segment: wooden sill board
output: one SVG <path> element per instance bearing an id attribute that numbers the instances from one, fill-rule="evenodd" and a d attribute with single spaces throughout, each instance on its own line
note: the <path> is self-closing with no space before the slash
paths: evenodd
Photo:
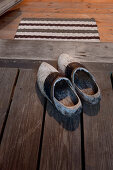
<path id="1" fill-rule="evenodd" d="M 113 63 L 113 43 L 100 43 L 73 42 L 66 42 L 58 41 L 60 42 L 50 41 L 43 41 L 17 40 L 1 40 L 0 38 L 0 59 L 5 60 L 5 59 L 18 60 L 31 60 L 35 62 L 40 60 L 40 61 L 44 60 L 48 61 L 53 60 L 57 60 L 58 56 L 62 53 L 67 53 L 76 59 L 76 61 L 87 62 L 94 62 L 109 63 Z"/>

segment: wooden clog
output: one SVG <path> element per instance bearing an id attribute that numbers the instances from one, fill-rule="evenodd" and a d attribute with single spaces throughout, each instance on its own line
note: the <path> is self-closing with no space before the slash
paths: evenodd
<path id="1" fill-rule="evenodd" d="M 77 62 L 76 61 L 75 59 L 71 57 L 67 54 L 61 54 L 58 59 L 58 68 L 61 73 L 65 74 L 66 77 L 70 79 L 73 85 L 73 86 L 77 92 L 80 98 L 84 101 L 90 104 L 96 104 L 100 101 L 101 97 L 100 93 L 100 89 L 96 82 L 94 77 L 85 67 L 85 66 Z"/>
<path id="2" fill-rule="evenodd" d="M 60 111 L 63 115 L 70 116 L 74 114 L 80 114 L 80 113 L 82 109 L 81 101 L 80 100 L 72 85 L 71 81 L 67 78 L 65 77 L 61 74 L 52 66 L 47 63 L 43 62 L 40 66 L 37 75 L 37 81 L 39 88 L 42 93 L 50 102 L 54 104 L 58 111 Z"/>

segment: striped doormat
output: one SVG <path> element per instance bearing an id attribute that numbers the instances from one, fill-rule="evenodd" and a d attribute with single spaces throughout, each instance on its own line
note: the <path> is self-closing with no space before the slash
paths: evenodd
<path id="1" fill-rule="evenodd" d="M 65 41 L 84 41 L 95 42 L 99 42 L 100 40 L 97 25 L 95 19 L 91 18 L 92 19 L 54 19 L 46 18 L 48 19 L 42 18 L 38 18 L 40 19 L 34 18 L 23 18 L 20 23 L 17 31 L 15 37 L 15 39 L 28 40 L 46 40 Z"/>

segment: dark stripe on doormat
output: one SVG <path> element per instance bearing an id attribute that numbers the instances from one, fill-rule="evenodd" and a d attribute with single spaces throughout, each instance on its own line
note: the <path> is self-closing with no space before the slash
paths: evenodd
<path id="1" fill-rule="evenodd" d="M 34 24 L 28 23 L 29 24 L 25 23 L 20 23 L 19 26 L 59 26 L 63 27 L 61 26 L 69 27 L 67 26 L 72 27 L 97 27 L 97 25 L 93 25 L 83 24 L 40 24 L 42 23 L 38 24 Z"/>
<path id="2" fill-rule="evenodd" d="M 21 20 L 26 21 L 81 21 L 88 22 L 86 21 L 91 22 L 95 22 L 95 19 L 93 18 L 24 18 Z"/>
<path id="3" fill-rule="evenodd" d="M 18 29 L 17 32 L 46 32 L 44 33 L 48 32 L 51 33 L 49 32 L 54 33 L 98 33 L 98 31 L 96 30 L 64 30 L 50 29 Z"/>
<path id="4" fill-rule="evenodd" d="M 60 36 L 36 36 L 32 35 L 34 36 L 30 35 L 16 35 L 15 38 L 41 38 L 54 39 L 98 39 L 100 38 L 95 36 L 93 37 L 70 37 L 72 36 L 68 37 L 64 36 L 66 37 Z"/>

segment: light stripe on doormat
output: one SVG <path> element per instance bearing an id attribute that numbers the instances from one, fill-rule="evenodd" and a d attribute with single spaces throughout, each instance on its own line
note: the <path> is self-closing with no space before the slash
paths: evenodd
<path id="1" fill-rule="evenodd" d="M 23 18 L 20 23 L 18 27 L 18 29 L 14 38 L 16 39 L 25 40 L 46 40 L 65 41 L 80 41 L 99 42 L 100 40 L 100 39 L 97 26 L 95 19 L 91 18 L 92 19 L 78 19 L 80 18 L 74 19 L 62 19 L 44 18 Z"/>

